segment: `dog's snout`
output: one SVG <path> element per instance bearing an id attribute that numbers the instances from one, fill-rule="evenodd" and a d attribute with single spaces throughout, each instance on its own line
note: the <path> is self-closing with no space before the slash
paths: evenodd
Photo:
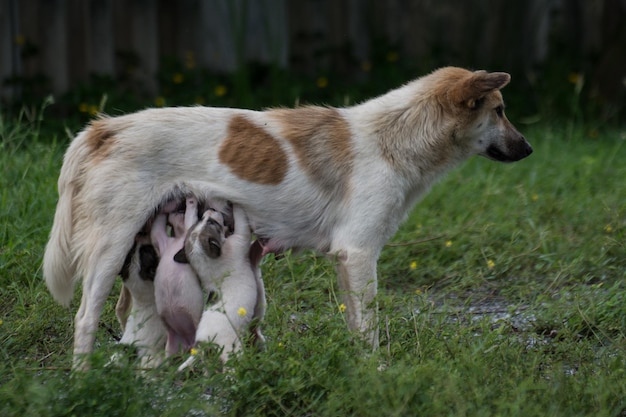
<path id="1" fill-rule="evenodd" d="M 520 140 L 522 144 L 523 144 L 521 153 L 523 154 L 523 157 L 527 157 L 533 153 L 533 149 L 529 142 L 526 140 L 524 136 L 520 136 L 519 140 Z"/>

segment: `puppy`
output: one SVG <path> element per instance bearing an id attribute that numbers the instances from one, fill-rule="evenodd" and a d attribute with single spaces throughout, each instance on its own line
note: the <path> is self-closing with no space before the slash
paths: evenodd
<path id="1" fill-rule="evenodd" d="M 74 139 L 65 155 L 58 183 L 59 199 L 42 267 L 48 288 L 58 302 L 69 306 L 77 279 L 83 279 L 82 299 L 75 318 L 74 351 L 76 360 L 92 350 L 98 321 L 106 298 L 138 231 L 156 209 L 172 198 L 192 194 L 203 199 L 219 197 L 229 200 L 245 211 L 255 232 L 271 248 L 313 248 L 337 261 L 338 278 L 349 328 L 360 331 L 375 349 L 378 344 L 378 326 L 374 310 L 377 287 L 376 265 L 381 249 L 413 207 L 439 178 L 474 154 L 502 162 L 514 162 L 531 155 L 532 147 L 506 118 L 501 90 L 511 80 L 508 74 L 445 67 L 367 102 L 346 108 L 306 107 L 262 111 L 202 107 L 152 109 L 124 116 L 97 119 Z"/>
<path id="2" fill-rule="evenodd" d="M 167 330 L 166 352 L 168 356 L 188 351 L 194 344 L 197 327 L 201 317 L 204 304 L 202 290 L 197 276 L 189 265 L 176 262 L 174 258 L 177 252 L 183 249 L 186 232 L 197 222 L 197 202 L 195 198 L 186 198 L 185 212 L 176 211 L 167 215 L 163 213 L 157 215 L 151 229 L 151 236 L 152 242 L 160 256 L 154 282 L 156 311 L 163 322 Z M 173 237 L 167 235 L 167 219 L 171 225 L 173 230 Z"/>
<path id="3" fill-rule="evenodd" d="M 129 253 L 120 274 L 123 280 L 123 286 L 116 307 L 116 315 L 123 331 L 120 343 L 135 346 L 143 367 L 156 367 L 162 362 L 167 333 L 164 325 L 157 312 L 154 291 L 154 280 L 159 259 L 150 239 L 149 232 L 137 235 L 135 244 Z"/>
<path id="4" fill-rule="evenodd" d="M 265 312 L 265 292 L 258 263 L 260 262 L 259 250 L 251 253 L 251 234 L 246 215 L 240 207 L 236 206 L 233 209 L 235 233 L 226 238 L 223 217 L 221 213 L 211 209 L 205 212 L 202 219 L 189 232 L 185 241 L 185 249 L 175 256 L 178 262 L 189 262 L 200 278 L 205 289 L 217 294 L 217 300 L 204 311 L 196 334 L 196 342 L 211 341 L 222 347 L 221 360 L 226 363 L 230 354 L 241 350 L 243 334 L 250 329 L 261 344 L 264 340 L 259 327 Z M 193 355 L 178 369 L 183 370 L 193 362 Z"/>

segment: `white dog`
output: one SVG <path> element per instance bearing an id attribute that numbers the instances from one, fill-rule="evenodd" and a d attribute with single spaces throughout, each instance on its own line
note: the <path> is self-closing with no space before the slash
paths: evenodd
<path id="1" fill-rule="evenodd" d="M 500 89 L 511 81 L 507 73 L 474 72 L 447 66 L 377 98 L 347 108 L 313 107 L 261 111 L 203 107 L 152 109 L 124 116 L 96 120 L 75 138 L 66 153 L 58 184 L 59 199 L 43 265 L 47 286 L 58 301 L 69 306 L 76 281 L 83 279 L 82 299 L 75 318 L 74 351 L 76 356 L 91 352 L 102 307 L 138 231 L 161 205 L 173 198 L 192 194 L 202 199 L 225 198 L 244 209 L 257 236 L 264 238 L 270 250 L 292 247 L 312 248 L 332 256 L 338 263 L 338 279 L 350 329 L 360 330 L 375 349 L 379 339 L 374 305 L 377 288 L 376 266 L 380 251 L 413 206 L 443 174 L 474 154 L 505 162 L 518 161 L 532 153 L 531 146 L 506 118 Z"/>
<path id="2" fill-rule="evenodd" d="M 233 211 L 235 232 L 226 239 L 222 214 L 212 209 L 205 211 L 202 219 L 189 232 L 185 241 L 185 249 L 175 258 L 179 262 L 189 262 L 202 281 L 204 289 L 217 295 L 217 300 L 204 311 L 196 334 L 196 342 L 211 341 L 222 347 L 221 360 L 226 363 L 230 354 L 241 349 L 244 333 L 251 329 L 257 342 L 263 343 L 264 339 L 259 327 L 265 312 L 265 294 L 259 266 L 261 251 L 257 244 L 251 251 L 251 234 L 246 215 L 240 207 L 234 206 Z M 193 362 L 192 356 L 178 369 L 183 369 Z"/>

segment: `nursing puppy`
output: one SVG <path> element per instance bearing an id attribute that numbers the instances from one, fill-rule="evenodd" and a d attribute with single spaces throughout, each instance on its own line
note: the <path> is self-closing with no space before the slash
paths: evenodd
<path id="1" fill-rule="evenodd" d="M 175 261 L 174 257 L 184 246 L 186 233 L 197 221 L 198 216 L 196 199 L 192 197 L 186 199 L 185 212 L 176 211 L 167 215 L 163 213 L 157 215 L 151 229 L 151 239 L 160 257 L 154 281 L 156 311 L 163 322 L 167 330 L 166 352 L 168 356 L 188 351 L 194 344 L 197 327 L 201 317 L 204 305 L 202 289 L 198 277 L 189 265 L 181 263 Z M 173 231 L 173 236 L 167 236 L 167 220 L 171 224 Z"/>
<path id="2" fill-rule="evenodd" d="M 255 232 L 270 249 L 294 247 L 315 249 L 335 259 L 349 328 L 360 331 L 375 349 L 379 339 L 374 304 L 377 287 L 376 266 L 380 251 L 413 206 L 443 174 L 475 154 L 503 162 L 513 162 L 531 155 L 532 147 L 506 118 L 500 89 L 510 82 L 510 75 L 445 67 L 379 97 L 348 108 L 306 107 L 261 111 L 203 107 L 152 109 L 120 117 L 97 119 L 74 139 L 65 155 L 58 184 L 59 199 L 42 269 L 49 289 L 57 301 L 69 306 L 76 281 L 83 279 L 82 298 L 75 320 L 74 351 L 76 357 L 91 352 L 102 307 L 135 236 L 156 209 L 174 196 L 193 194 L 202 199 L 224 197 L 244 209 Z"/>
<path id="3" fill-rule="evenodd" d="M 128 255 L 120 274 L 123 280 L 123 286 L 116 307 L 116 315 L 123 331 L 120 343 L 135 346 L 143 367 L 154 367 L 159 365 L 163 359 L 167 333 L 166 329 L 157 311 L 155 297 L 154 280 L 159 259 L 151 241 L 148 228 L 147 233 L 140 233 L 136 238 L 136 243 Z"/>
<path id="4" fill-rule="evenodd" d="M 261 250 L 251 250 L 251 235 L 249 225 L 245 213 L 236 205 L 233 209 L 235 233 L 226 238 L 224 232 L 223 218 L 221 214 L 211 209 L 205 212 L 202 219 L 189 232 L 185 241 L 185 248 L 174 258 L 180 262 L 189 262 L 198 275 L 205 289 L 216 294 L 217 300 L 204 311 L 196 333 L 196 342 L 210 341 L 222 347 L 221 360 L 226 363 L 230 354 L 241 350 L 243 335 L 251 329 L 257 342 L 263 343 L 264 339 L 259 326 L 265 312 L 265 294 L 259 266 Z M 178 369 L 183 370 L 193 362 L 193 355 Z"/>

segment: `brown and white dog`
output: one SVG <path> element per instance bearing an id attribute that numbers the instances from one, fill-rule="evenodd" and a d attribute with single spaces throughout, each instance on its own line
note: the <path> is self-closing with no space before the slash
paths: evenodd
<path id="1" fill-rule="evenodd" d="M 270 249 L 294 247 L 315 249 L 336 259 L 339 283 L 350 329 L 360 330 L 374 348 L 378 342 L 378 329 L 373 304 L 377 290 L 376 264 L 381 250 L 414 205 L 442 175 L 474 154 L 498 161 L 513 162 L 531 155 L 532 147 L 506 118 L 500 89 L 510 82 L 510 75 L 445 67 L 379 97 L 348 108 L 306 107 L 260 111 L 204 107 L 151 109 L 124 116 L 96 120 L 75 138 L 66 153 L 58 184 L 59 199 L 42 269 L 49 289 L 58 302 L 69 306 L 75 283 L 83 279 L 82 298 L 75 320 L 74 358 L 92 351 L 101 309 L 138 231 L 166 201 L 190 194 L 206 200 L 215 197 L 225 198 L 244 209 L 257 236 L 263 237 Z"/>

